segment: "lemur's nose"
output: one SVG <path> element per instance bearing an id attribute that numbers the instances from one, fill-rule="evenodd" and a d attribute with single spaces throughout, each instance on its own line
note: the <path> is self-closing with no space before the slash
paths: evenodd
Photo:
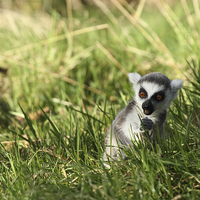
<path id="1" fill-rule="evenodd" d="M 148 109 L 152 107 L 153 106 L 150 100 L 146 100 L 142 105 L 143 110 L 144 109 Z"/>
<path id="2" fill-rule="evenodd" d="M 145 114 L 149 115 L 153 113 L 154 110 L 153 105 L 149 99 L 145 101 L 142 105 L 142 109 L 143 109 Z"/>

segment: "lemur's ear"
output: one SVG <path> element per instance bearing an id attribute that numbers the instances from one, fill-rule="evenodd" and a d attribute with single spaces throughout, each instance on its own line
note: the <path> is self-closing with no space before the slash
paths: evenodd
<path id="1" fill-rule="evenodd" d="M 128 73 L 129 80 L 132 84 L 133 82 L 133 85 L 137 84 L 137 83 L 141 78 L 141 76 L 137 73 Z"/>
<path id="2" fill-rule="evenodd" d="M 183 87 L 183 80 L 177 79 L 173 80 L 172 80 L 170 84 L 171 88 L 172 93 L 173 92 L 176 92 Z"/>

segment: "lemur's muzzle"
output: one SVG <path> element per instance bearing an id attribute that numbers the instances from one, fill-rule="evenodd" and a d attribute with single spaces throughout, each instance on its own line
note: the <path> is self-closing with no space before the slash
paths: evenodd
<path id="1" fill-rule="evenodd" d="M 142 105 L 142 107 L 144 114 L 149 115 L 150 115 L 154 112 L 154 108 L 152 103 L 151 100 L 150 101 L 149 99 L 145 101 Z"/>

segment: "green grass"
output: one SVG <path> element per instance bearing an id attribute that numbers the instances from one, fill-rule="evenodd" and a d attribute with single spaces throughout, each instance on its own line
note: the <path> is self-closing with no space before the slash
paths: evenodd
<path id="1" fill-rule="evenodd" d="M 197 0 L 189 2 L 179 1 L 170 6 L 161 0 L 157 0 L 155 4 L 142 6 L 142 2 L 133 8 L 124 2 L 121 6 L 116 0 L 112 0 L 112 6 L 106 6 L 96 0 L 94 6 L 87 6 L 78 11 L 70 11 L 70 7 L 61 6 L 56 12 L 55 5 L 45 7 L 45 2 L 39 2 L 35 5 L 29 5 L 29 1 L 19 5 L 23 13 L 5 10 L 2 14 L 0 26 L 0 68 L 9 70 L 5 73 L 0 72 L 0 122 L 0 199 L 134 199 L 200 199 L 200 155 L 199 151 L 200 139 L 199 135 L 200 113 L 200 93 L 199 30 L 200 12 L 196 4 Z M 135 147 L 138 156 L 128 151 L 128 161 L 111 163 L 111 169 L 106 169 L 102 164 L 101 159 L 104 147 L 104 137 L 110 125 L 120 109 L 124 108 L 133 95 L 132 87 L 126 75 L 127 72 L 138 72 L 142 75 L 154 71 L 158 71 L 167 75 L 170 79 L 179 78 L 184 79 L 184 87 L 170 109 L 165 126 L 166 142 L 157 147 L 157 151 L 151 151 L 140 143 Z"/>

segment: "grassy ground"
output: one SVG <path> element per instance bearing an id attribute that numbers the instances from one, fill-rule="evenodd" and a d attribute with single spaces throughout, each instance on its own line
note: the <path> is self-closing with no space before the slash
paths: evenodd
<path id="1" fill-rule="evenodd" d="M 0 89 L 1 93 L 0 104 L 0 132 L 0 193 L 1 199 L 129 199 L 200 199 L 200 156 L 199 149 L 200 139 L 199 135 L 200 75 L 199 50 L 200 43 L 199 34 L 200 11 L 197 0 L 189 1 L 182 0 L 170 6 L 163 1 L 155 0 L 155 4 L 143 5 L 143 1 L 133 9 L 125 3 L 121 5 L 116 0 L 112 0 L 112 7 L 107 7 L 99 1 L 94 0 L 95 5 L 91 7 L 85 7 L 78 11 L 70 11 L 70 0 L 67 7 L 62 7 L 60 14 L 52 8 L 46 11 L 41 2 L 39 10 L 25 7 L 23 13 L 4 9 L 1 14 L 0 31 Z M 167 141 L 157 148 L 157 152 L 151 151 L 141 145 L 137 149 L 138 157 L 130 153 L 128 161 L 111 163 L 111 169 L 105 169 L 100 160 L 104 147 L 103 142 L 104 134 L 119 110 L 123 108 L 132 97 L 133 92 L 126 76 L 127 72 L 138 72 L 143 75 L 154 71 L 158 71 L 167 75 L 170 79 L 181 78 L 185 80 L 184 87 L 170 109 L 165 129 Z"/>

